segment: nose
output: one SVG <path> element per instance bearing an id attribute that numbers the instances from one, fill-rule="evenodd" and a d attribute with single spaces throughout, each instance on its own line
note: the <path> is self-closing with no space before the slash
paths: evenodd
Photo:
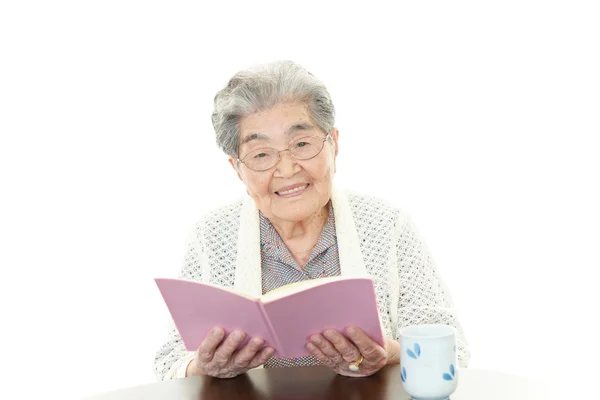
<path id="1" fill-rule="evenodd" d="M 297 162 L 293 156 L 287 151 L 282 151 L 280 154 L 280 159 L 277 165 L 277 171 L 280 176 L 286 178 L 290 177 L 297 173 L 300 168 L 299 164 Z"/>

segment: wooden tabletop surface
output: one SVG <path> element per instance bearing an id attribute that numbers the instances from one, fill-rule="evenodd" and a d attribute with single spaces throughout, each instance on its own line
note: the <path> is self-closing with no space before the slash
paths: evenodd
<path id="1" fill-rule="evenodd" d="M 305 399 L 375 400 L 380 399 L 411 400 L 403 389 L 398 365 L 386 367 L 373 376 L 362 378 L 350 378 L 337 375 L 325 367 L 312 367 L 257 369 L 232 379 L 218 379 L 207 377 L 192 377 L 165 382 L 161 382 L 110 392 L 89 398 L 89 400 L 178 399 L 186 400 L 225 399 L 249 400 L 284 399 L 296 400 Z M 464 369 L 459 371 L 459 382 L 457 391 L 451 396 L 451 400 L 530 400 L 559 398 L 561 394 L 550 383 L 519 376 L 495 372 Z"/>

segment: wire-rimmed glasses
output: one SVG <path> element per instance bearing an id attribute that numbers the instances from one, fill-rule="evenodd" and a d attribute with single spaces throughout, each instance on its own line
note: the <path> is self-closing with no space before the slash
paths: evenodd
<path id="1" fill-rule="evenodd" d="M 280 160 L 280 152 L 289 151 L 292 157 L 298 160 L 308 160 L 317 156 L 323 149 L 325 141 L 331 136 L 328 134 L 325 138 L 318 136 L 309 136 L 300 138 L 290 143 L 289 147 L 282 150 L 278 150 L 271 148 L 262 148 L 254 150 L 246 155 L 241 159 L 238 158 L 237 161 L 245 164 L 250 169 L 256 171 L 265 171 L 277 165 Z"/>

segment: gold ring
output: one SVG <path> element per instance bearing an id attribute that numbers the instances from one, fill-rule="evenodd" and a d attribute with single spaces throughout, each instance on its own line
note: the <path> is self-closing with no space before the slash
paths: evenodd
<path id="1" fill-rule="evenodd" d="M 349 364 L 349 368 L 350 370 L 355 372 L 359 370 L 360 364 L 362 363 L 363 359 L 362 353 L 357 360 Z"/>

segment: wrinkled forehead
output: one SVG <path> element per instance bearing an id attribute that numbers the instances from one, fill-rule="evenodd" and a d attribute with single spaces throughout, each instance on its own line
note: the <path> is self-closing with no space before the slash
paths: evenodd
<path id="1" fill-rule="evenodd" d="M 246 132 L 240 132 L 241 137 L 240 140 L 240 145 L 255 142 L 269 142 L 281 139 L 289 140 L 299 134 L 312 134 L 316 129 L 315 125 L 309 122 L 296 122 L 287 127 L 280 132 L 270 130 L 262 132 L 260 131 L 254 131 L 250 130 Z"/>
<path id="2" fill-rule="evenodd" d="M 307 105 L 300 103 L 286 103 L 279 104 L 269 109 L 260 111 L 241 118 L 239 122 L 239 142 L 240 146 L 257 142 L 285 142 L 302 134 L 312 135 L 317 129 L 317 124 L 312 120 Z"/>

